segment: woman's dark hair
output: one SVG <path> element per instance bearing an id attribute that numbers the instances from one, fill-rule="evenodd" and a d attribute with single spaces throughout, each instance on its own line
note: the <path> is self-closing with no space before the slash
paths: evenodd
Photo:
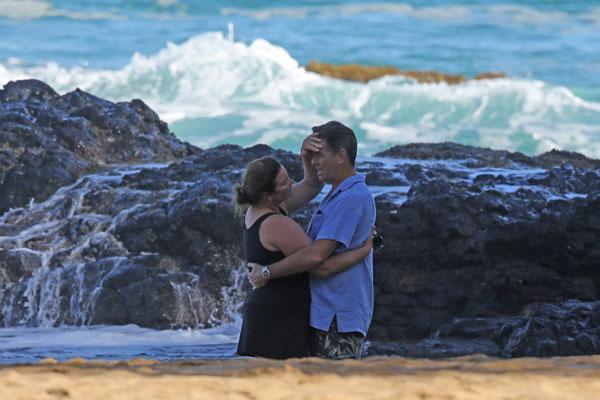
<path id="1" fill-rule="evenodd" d="M 261 201 L 264 194 L 274 193 L 276 183 L 276 177 L 281 168 L 281 164 L 274 158 L 267 156 L 251 161 L 247 166 L 241 184 L 236 184 L 234 187 L 235 204 L 239 210 L 251 205 L 256 205 Z"/>

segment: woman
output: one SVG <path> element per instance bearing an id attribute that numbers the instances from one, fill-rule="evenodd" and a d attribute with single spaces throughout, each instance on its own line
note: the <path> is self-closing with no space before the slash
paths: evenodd
<path id="1" fill-rule="evenodd" d="M 300 226 L 286 214 L 299 204 L 298 197 L 316 195 L 322 186 L 308 168 L 305 158 L 305 179 L 300 183 L 314 187 L 312 194 L 308 188 L 303 192 L 298 190 L 292 195 L 292 182 L 285 168 L 276 159 L 269 157 L 265 157 L 252 161 L 247 167 L 242 184 L 235 187 L 236 204 L 240 207 L 246 208 L 244 240 L 247 262 L 252 262 L 262 265 L 272 264 L 310 244 L 309 238 Z M 267 285 L 251 291 L 246 298 L 243 310 L 243 322 L 237 351 L 239 355 L 257 356 L 280 359 L 309 356 L 309 327 L 310 293 L 307 272 L 271 280 Z M 322 277 L 340 272 L 350 267 L 370 254 L 372 240 L 368 240 L 361 248 L 334 255 L 323 264 L 312 271 Z"/>

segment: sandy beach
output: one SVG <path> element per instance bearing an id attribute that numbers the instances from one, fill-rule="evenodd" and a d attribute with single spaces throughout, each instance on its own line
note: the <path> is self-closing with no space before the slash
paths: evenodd
<path id="1" fill-rule="evenodd" d="M 161 363 L 151 360 L 136 359 L 117 363 L 93 362 L 77 359 L 62 363 L 50 359 L 34 365 L 5 366 L 0 369 L 0 398 L 5 400 L 48 399 L 66 398 L 73 399 L 274 399 L 499 399 L 598 399 L 600 392 L 600 356 L 537 359 L 533 358 L 502 360 L 477 355 L 445 360 L 408 359 L 397 357 L 374 357 L 359 361 L 334 362 L 316 359 L 277 361 L 258 359 L 218 360 L 195 360 Z"/>

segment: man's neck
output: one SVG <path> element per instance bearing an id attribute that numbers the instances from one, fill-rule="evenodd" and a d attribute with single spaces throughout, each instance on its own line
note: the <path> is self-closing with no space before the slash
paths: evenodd
<path id="1" fill-rule="evenodd" d="M 350 177 L 354 175 L 356 175 L 356 171 L 354 167 L 349 167 L 345 169 L 344 169 L 338 178 L 333 182 L 332 183 L 332 191 L 336 189 L 341 183 Z"/>

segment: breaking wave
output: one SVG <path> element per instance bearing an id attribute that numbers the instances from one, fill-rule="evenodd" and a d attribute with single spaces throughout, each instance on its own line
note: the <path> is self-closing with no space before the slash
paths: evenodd
<path id="1" fill-rule="evenodd" d="M 59 92 L 71 91 L 78 87 L 102 97 L 117 101 L 141 98 L 164 118 L 180 138 L 202 147 L 226 143 L 246 145 L 265 143 L 282 148 L 295 150 L 310 126 L 332 119 L 344 121 L 356 129 L 364 155 L 370 154 L 398 143 L 451 141 L 536 154 L 555 148 L 576 151 L 600 158 L 600 103 L 582 99 L 566 87 L 549 85 L 543 81 L 511 78 L 468 82 L 459 85 L 421 84 L 399 76 L 389 76 L 364 84 L 326 78 L 307 71 L 286 50 L 263 39 L 258 39 L 249 44 L 234 41 L 220 33 L 208 33 L 195 36 L 180 44 L 171 43 L 155 54 L 147 56 L 136 53 L 122 69 L 102 70 L 79 67 L 69 68 L 53 63 L 32 67 L 17 63 L 0 65 L 0 85 L 12 80 L 34 77 L 47 82 Z"/>

